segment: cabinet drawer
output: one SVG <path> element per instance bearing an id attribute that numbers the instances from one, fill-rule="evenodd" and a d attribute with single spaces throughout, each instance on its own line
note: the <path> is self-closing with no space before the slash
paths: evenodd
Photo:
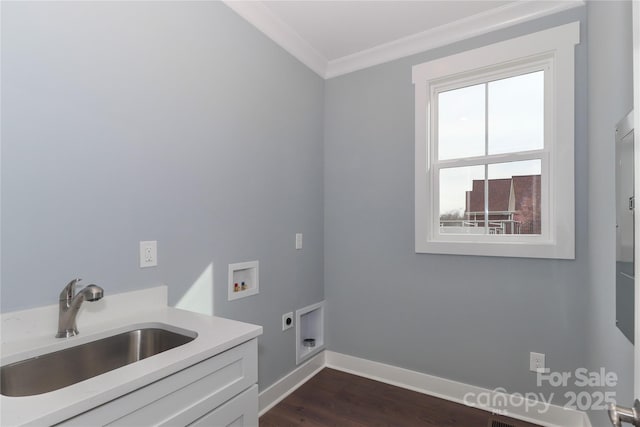
<path id="1" fill-rule="evenodd" d="M 177 425 L 184 426 L 196 420 L 257 382 L 257 338 L 247 342 L 128 394 L 75 417 L 60 424 L 81 426 L 92 425 L 126 426 Z"/>
<path id="2" fill-rule="evenodd" d="M 258 385 L 252 387 L 221 406 L 189 425 L 191 427 L 209 427 L 213 426 L 220 427 L 258 427 Z"/>

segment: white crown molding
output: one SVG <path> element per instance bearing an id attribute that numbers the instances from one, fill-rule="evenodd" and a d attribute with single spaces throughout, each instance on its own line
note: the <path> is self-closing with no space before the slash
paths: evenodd
<path id="1" fill-rule="evenodd" d="M 324 78 L 328 62 L 326 58 L 304 39 L 292 28 L 278 17 L 259 1 L 227 0 L 222 0 L 226 5 L 239 15 L 312 70 L 319 75 Z"/>
<path id="2" fill-rule="evenodd" d="M 551 2 L 530 0 L 518 1 L 410 36 L 387 43 L 359 52 L 329 61 L 292 28 L 278 17 L 260 1 L 222 0 L 225 4 L 321 77 L 327 79 L 401 58 L 532 20 L 585 5 L 585 0 L 566 0 Z"/>
<path id="3" fill-rule="evenodd" d="M 557 2 L 521 1 L 515 2 L 410 36 L 387 43 L 350 55 L 329 61 L 325 78 L 327 79 L 430 50 L 484 34 L 584 5 L 584 0 L 567 0 Z"/>

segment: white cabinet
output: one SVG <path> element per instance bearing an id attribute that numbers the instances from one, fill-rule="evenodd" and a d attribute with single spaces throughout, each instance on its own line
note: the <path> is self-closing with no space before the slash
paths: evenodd
<path id="1" fill-rule="evenodd" d="M 254 385 L 239 395 L 189 425 L 193 427 L 210 427 L 214 426 L 227 427 L 238 427 L 252 425 L 257 426 L 258 420 L 258 407 L 256 403 L 258 400 L 258 386 Z"/>
<path id="2" fill-rule="evenodd" d="M 65 426 L 143 426 L 185 426 L 189 425 L 216 426 L 258 426 L 257 365 L 257 337 L 240 345 L 121 397 L 79 415 L 59 424 Z"/>

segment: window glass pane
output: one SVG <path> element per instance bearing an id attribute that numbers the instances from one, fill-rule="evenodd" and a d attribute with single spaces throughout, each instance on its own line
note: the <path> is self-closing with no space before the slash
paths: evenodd
<path id="1" fill-rule="evenodd" d="M 479 209 L 483 216 L 485 165 L 477 166 L 440 169 L 440 186 L 439 190 L 440 198 L 440 233 L 469 234 L 485 234 L 484 221 L 476 221 L 473 217 L 465 214 L 473 209 Z"/>
<path id="2" fill-rule="evenodd" d="M 494 164 L 488 165 L 488 204 L 489 234 L 541 234 L 541 160 L 536 160 Z"/>
<path id="3" fill-rule="evenodd" d="M 510 78 L 498 80 L 488 83 L 488 154 L 497 154 L 540 149 L 544 148 L 544 72 L 540 71 Z"/>
<path id="4" fill-rule="evenodd" d="M 485 155 L 485 84 L 482 84 L 439 93 L 438 98 L 438 159 L 442 160 Z"/>

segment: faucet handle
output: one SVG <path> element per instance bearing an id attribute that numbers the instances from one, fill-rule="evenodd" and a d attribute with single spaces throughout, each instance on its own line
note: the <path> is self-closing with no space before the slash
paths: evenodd
<path id="1" fill-rule="evenodd" d="M 60 300 L 67 300 L 72 299 L 74 295 L 76 290 L 76 284 L 82 280 L 81 278 L 76 278 L 72 280 L 63 288 L 63 289 L 60 294 Z"/>

